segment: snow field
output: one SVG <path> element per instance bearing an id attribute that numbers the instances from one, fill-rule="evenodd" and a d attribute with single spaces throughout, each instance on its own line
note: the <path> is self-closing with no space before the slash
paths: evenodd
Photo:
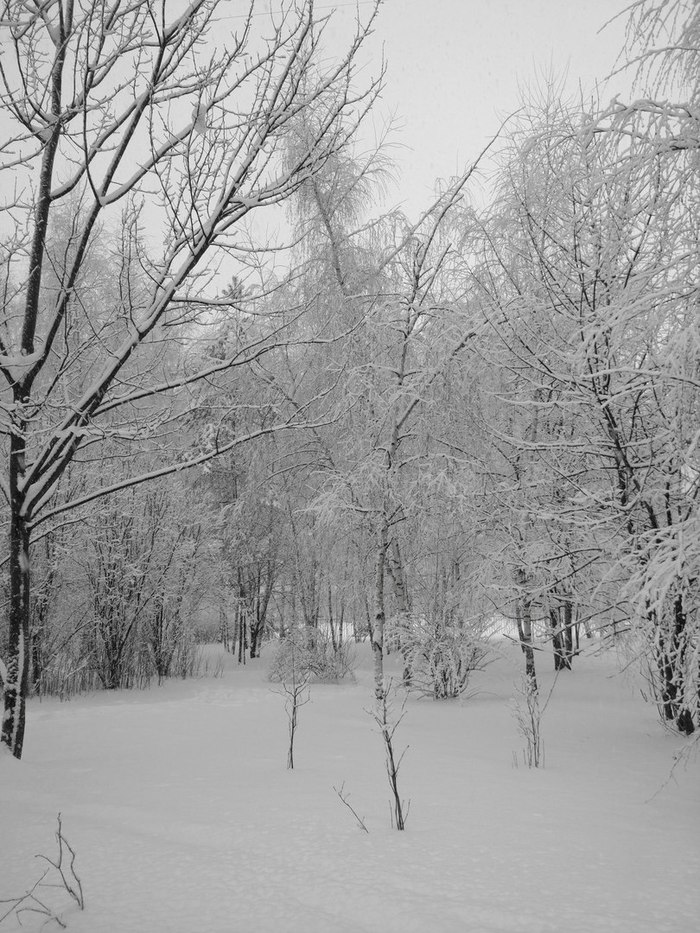
<path id="1" fill-rule="evenodd" d="M 477 696 L 448 703 L 410 698 L 395 740 L 398 750 L 410 745 L 400 771 L 401 794 L 412 802 L 406 833 L 392 831 L 381 740 L 367 711 L 371 704 L 371 664 L 367 647 L 360 646 L 355 684 L 311 685 L 311 702 L 300 711 L 293 773 L 286 770 L 287 726 L 283 699 L 265 678 L 269 656 L 240 668 L 229 658 L 223 678 L 173 682 L 142 692 L 91 695 L 66 702 L 31 702 L 24 761 L 0 757 L 0 898 L 23 893 L 42 872 L 34 854 L 55 855 L 56 813 L 62 812 L 64 834 L 78 853 L 76 866 L 84 887 L 87 910 L 79 912 L 62 892 L 46 892 L 72 933 L 428 933 L 664 933 L 694 933 L 700 913 L 700 770 L 697 755 L 668 776 L 683 739 L 663 731 L 630 678 L 615 675 L 616 658 L 606 655 L 577 659 L 574 671 L 560 676 L 542 722 L 546 768 L 536 771 L 512 764 L 524 741 L 518 734 L 511 707 L 522 664 L 517 648 L 473 678 Z M 23 913 L 21 927 L 9 917 L 0 932 L 40 930 L 43 917 Z M 342 783 L 370 832 L 362 832 L 334 792 Z M 551 658 L 539 655 L 543 696 L 552 683 Z"/>

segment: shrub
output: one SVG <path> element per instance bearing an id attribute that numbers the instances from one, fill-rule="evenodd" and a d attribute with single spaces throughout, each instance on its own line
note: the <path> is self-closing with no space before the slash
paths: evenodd
<path id="1" fill-rule="evenodd" d="M 280 640 L 270 669 L 269 680 L 290 683 L 306 678 L 318 682 L 336 682 L 352 675 L 353 657 L 349 643 L 344 643 L 334 646 L 330 637 L 320 629 L 312 627 L 290 629 Z"/>
<path id="2" fill-rule="evenodd" d="M 489 648 L 487 642 L 472 628 L 455 624 L 436 623 L 426 618 L 413 618 L 403 624 L 400 634 L 400 646 L 406 669 L 404 676 L 406 686 L 426 696 L 431 696 L 435 699 L 446 699 L 455 698 L 466 692 L 472 672 L 483 669 L 488 660 Z"/>

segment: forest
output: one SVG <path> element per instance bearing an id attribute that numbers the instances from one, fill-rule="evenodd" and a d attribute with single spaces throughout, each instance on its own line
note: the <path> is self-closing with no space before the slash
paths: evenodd
<path id="1" fill-rule="evenodd" d="M 339 41 L 331 7 L 306 0 L 237 6 L 215 0 L 1 0 L 0 5 L 0 687 L 0 928 L 29 930 L 70 926 L 85 933 L 203 931 L 551 933 L 689 933 L 697 919 L 697 763 L 700 705 L 700 7 L 695 0 L 632 0 L 624 10 L 626 44 L 610 67 L 630 79 L 630 97 L 565 96 L 555 80 L 529 91 L 463 175 L 435 180 L 435 198 L 413 217 L 392 205 L 392 127 L 375 132 L 390 68 L 372 42 L 386 2 L 357 3 L 354 30 Z M 54 857 L 45 834 L 58 812 Z"/>
<path id="2" fill-rule="evenodd" d="M 384 691 L 383 654 L 393 646 L 404 654 L 406 682 L 437 697 L 458 696 L 495 630 L 511 624 L 534 692 L 538 688 L 533 632 L 551 646 L 556 669 L 570 669 L 583 639 L 622 638 L 643 667 L 661 718 L 686 735 L 698 727 L 698 435 L 698 14 L 693 4 L 632 5 L 628 57 L 649 96 L 604 107 L 563 102 L 550 95 L 526 102 L 491 144 L 496 153 L 485 207 L 473 206 L 479 164 L 447 182 L 419 219 L 374 211 L 393 169 L 382 144 L 361 152 L 354 141 L 385 80 L 355 81 L 355 63 L 378 9 L 365 21 L 342 58 L 322 72 L 323 29 L 310 3 L 290 10 L 264 42 L 249 17 L 229 49 L 200 50 L 219 5 L 200 1 L 169 22 L 165 4 L 9 3 L 3 15 L 13 51 L 3 52 L 3 207 L 1 356 L 5 525 L 2 742 L 21 757 L 27 696 L 130 687 L 189 671 L 202 641 L 219 640 L 241 660 L 257 657 L 262 641 L 304 634 L 331 664 L 348 638 L 373 644 L 378 696 Z M 279 242 L 258 242 L 252 214 L 275 211 Z"/>
<path id="3" fill-rule="evenodd" d="M 661 722 L 687 737 L 699 727 L 700 345 L 698 306 L 700 103 L 700 11 L 689 1 L 630 4 L 624 66 L 634 72 L 638 96 L 624 101 L 560 100 L 550 89 L 525 101 L 488 146 L 489 173 L 477 161 L 460 177 L 440 181 L 436 198 L 417 219 L 380 209 L 393 171 L 387 142 L 359 145 L 387 75 L 357 68 L 382 5 L 372 7 L 336 58 L 324 53 L 325 19 L 307 1 L 261 21 L 254 9 L 216 44 L 222 4 L 59 0 L 2 3 L 2 211 L 0 351 L 3 491 L 2 744 L 17 758 L 22 757 L 28 698 L 137 687 L 199 672 L 202 645 L 218 642 L 241 663 L 257 658 L 264 644 L 280 644 L 280 664 L 342 677 L 349 643 L 371 644 L 376 701 L 386 703 L 385 657 L 399 653 L 404 687 L 438 699 L 460 697 L 497 636 L 520 646 L 530 702 L 537 703 L 539 667 L 570 671 L 588 643 L 624 645 L 623 664 L 639 664 Z"/>
<path id="4" fill-rule="evenodd" d="M 484 182 L 477 160 L 462 177 L 440 182 L 438 195 L 417 220 L 377 210 L 393 169 L 384 143 L 363 149 L 356 144 L 386 75 L 358 81 L 355 66 L 380 7 L 367 16 L 341 57 L 322 67 L 324 27 L 310 2 L 289 8 L 266 35 L 251 13 L 225 49 L 212 44 L 219 3 L 192 2 L 174 19 L 166 3 L 5 2 L 3 14 L 3 183 L 1 368 L 4 519 L 3 744 L 21 757 L 27 696 L 138 686 L 195 669 L 198 643 L 219 641 L 243 663 L 270 640 L 300 640 L 333 669 L 347 640 L 372 643 L 378 698 L 385 690 L 383 656 L 393 648 L 403 656 L 405 683 L 436 697 L 458 697 L 495 631 L 519 641 L 531 690 L 537 691 L 537 656 L 548 644 L 557 670 L 570 669 L 586 639 L 625 640 L 663 720 L 687 736 L 698 727 L 699 418 L 698 243 L 698 11 L 693 3 L 634 3 L 629 12 L 627 61 L 645 95 L 628 103 L 567 103 L 550 94 L 526 101 L 488 147 L 495 168 Z M 277 237 L 263 237 L 257 215 L 267 210 Z"/>

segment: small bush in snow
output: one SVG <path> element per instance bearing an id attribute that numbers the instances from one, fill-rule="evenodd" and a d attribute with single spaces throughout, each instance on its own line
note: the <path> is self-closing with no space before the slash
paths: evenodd
<path id="1" fill-rule="evenodd" d="M 402 626 L 399 636 L 400 649 L 404 658 L 406 670 L 404 677 L 408 687 L 424 695 L 439 699 L 455 698 L 466 692 L 472 672 L 483 668 L 487 662 L 489 651 L 487 643 L 476 634 L 473 629 L 455 624 L 446 624 L 423 618 L 412 618 Z"/>
<path id="2" fill-rule="evenodd" d="M 273 681 L 290 683 L 304 677 L 317 682 L 335 682 L 352 675 L 353 660 L 350 645 L 346 643 L 334 646 L 331 639 L 319 629 L 307 627 L 302 629 L 293 629 L 280 639 L 270 670 L 269 679 Z"/>

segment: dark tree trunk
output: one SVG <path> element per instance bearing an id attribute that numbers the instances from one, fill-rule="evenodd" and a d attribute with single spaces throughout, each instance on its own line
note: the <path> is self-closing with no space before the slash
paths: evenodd
<path id="1" fill-rule="evenodd" d="M 522 620 L 521 602 L 517 600 L 516 607 L 516 621 L 518 636 L 518 640 L 522 650 L 525 654 L 525 639 Z"/>
<path id="2" fill-rule="evenodd" d="M 572 660 L 574 656 L 574 630 L 575 624 L 573 620 L 573 606 L 571 601 L 567 599 L 563 606 L 564 619 L 563 620 L 563 646 L 569 669 L 570 669 Z M 577 642 L 578 640 L 578 629 L 576 629 Z"/>
<path id="3" fill-rule="evenodd" d="M 250 626 L 250 658 L 253 659 L 259 657 L 260 649 L 260 645 L 262 638 L 262 633 L 264 625 L 264 620 L 257 620 L 255 624 Z"/>
<path id="4" fill-rule="evenodd" d="M 34 690 L 36 690 L 41 679 L 43 670 L 42 630 L 36 629 L 32 632 L 31 639 L 31 680 Z"/>
<path id="5" fill-rule="evenodd" d="M 9 606 L 7 656 L 4 689 L 4 709 L 0 739 L 17 759 L 22 757 L 26 716 L 26 701 L 29 683 L 30 645 L 29 641 L 30 585 L 29 550 L 30 536 L 26 519 L 22 513 L 23 502 L 20 491 L 20 482 L 24 475 L 25 443 L 23 425 L 18 425 L 10 437 L 10 513 L 9 556 Z"/>
<path id="6" fill-rule="evenodd" d="M 246 649 L 247 645 L 246 630 L 246 623 L 243 614 L 238 612 L 237 623 L 238 653 L 238 664 L 242 663 L 245 664 L 246 658 Z"/>
<path id="7" fill-rule="evenodd" d="M 521 644 L 525 657 L 526 676 L 531 689 L 536 691 L 538 689 L 536 675 L 534 651 L 532 643 L 532 633 L 531 604 L 529 599 L 523 599 L 521 616 L 522 620 L 522 637 Z"/>
<path id="8" fill-rule="evenodd" d="M 675 722 L 676 726 L 681 733 L 689 735 L 695 731 L 695 725 L 692 714 L 683 702 L 684 688 L 686 645 L 686 615 L 682 597 L 678 595 L 674 601 L 673 610 L 672 629 L 670 633 L 661 633 L 658 651 L 658 665 L 661 681 L 661 703 L 664 716 L 666 720 Z"/>
<path id="9" fill-rule="evenodd" d="M 567 654 L 564 630 L 560 623 L 560 615 L 561 609 L 558 607 L 549 609 L 550 623 L 552 630 L 552 643 L 554 659 L 554 665 L 555 671 L 559 671 L 572 668 Z"/>

